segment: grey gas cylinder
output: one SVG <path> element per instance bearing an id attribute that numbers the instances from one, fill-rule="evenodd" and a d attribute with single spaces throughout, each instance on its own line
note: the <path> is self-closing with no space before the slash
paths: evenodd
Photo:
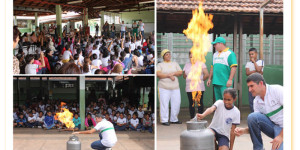
<path id="1" fill-rule="evenodd" d="M 72 135 L 69 139 L 69 141 L 67 141 L 67 150 L 81 150 L 81 142 L 80 142 L 78 137 L 74 135 Z"/>
<path id="2" fill-rule="evenodd" d="M 190 121 L 186 122 L 187 126 L 187 130 L 183 131 L 180 136 L 180 150 L 215 150 L 214 138 L 214 134 L 208 129 L 206 128 L 207 122 L 208 121 L 202 120 L 198 121 Z"/>

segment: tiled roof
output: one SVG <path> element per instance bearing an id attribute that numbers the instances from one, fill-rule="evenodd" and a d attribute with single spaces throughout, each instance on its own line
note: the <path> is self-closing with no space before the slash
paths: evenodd
<path id="1" fill-rule="evenodd" d="M 204 11 L 209 12 L 235 12 L 254 13 L 259 13 L 259 9 L 260 5 L 266 0 L 203 0 L 203 5 Z M 199 0 L 157 0 L 156 7 L 157 5 L 157 10 L 165 10 L 184 11 L 188 11 L 192 10 L 197 9 L 199 4 Z M 273 0 L 265 7 L 264 12 L 267 13 L 283 13 L 283 0 Z"/>

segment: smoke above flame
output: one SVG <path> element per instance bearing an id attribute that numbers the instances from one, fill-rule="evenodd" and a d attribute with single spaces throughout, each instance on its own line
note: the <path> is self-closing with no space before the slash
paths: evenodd
<path id="1" fill-rule="evenodd" d="M 193 9 L 192 15 L 193 14 L 192 18 L 188 24 L 188 28 L 183 31 L 183 32 L 187 37 L 188 38 L 192 40 L 193 44 L 193 45 L 190 51 L 192 55 L 191 61 L 192 65 L 191 70 L 187 78 L 191 80 L 190 86 L 191 90 L 194 90 L 198 88 L 200 81 L 201 83 L 202 64 L 206 62 L 206 61 L 205 57 L 208 51 L 211 46 L 211 40 L 210 42 L 208 31 L 213 28 L 213 22 L 212 24 L 213 15 L 209 14 L 205 14 L 202 6 L 202 2 L 200 2 L 199 5 L 198 9 L 194 10 Z M 202 94 L 200 89 L 200 91 L 198 91 L 192 92 L 193 100 L 194 101 L 193 106 L 194 106 L 196 100 L 199 107 L 200 105 L 200 99 Z"/>
<path id="2" fill-rule="evenodd" d="M 66 105 L 66 103 L 62 102 L 61 103 L 61 111 L 60 113 L 56 113 L 55 118 L 55 120 L 59 120 L 61 122 L 66 125 L 67 128 L 74 128 L 75 126 L 75 125 L 72 120 L 73 120 L 73 113 L 68 110 L 68 109 L 62 107 Z"/>

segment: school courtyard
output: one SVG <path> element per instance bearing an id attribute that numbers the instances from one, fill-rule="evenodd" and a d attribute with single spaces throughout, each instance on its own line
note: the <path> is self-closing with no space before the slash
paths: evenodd
<path id="1" fill-rule="evenodd" d="M 164 126 L 160 124 L 158 119 L 157 126 L 157 150 L 179 150 L 180 148 L 180 135 L 182 131 L 186 130 L 186 126 L 185 122 L 189 120 L 189 112 L 188 108 L 181 108 L 179 116 L 179 120 L 183 122 L 184 123 L 179 125 L 175 124 L 171 124 L 170 126 Z M 234 146 L 233 150 L 251 150 L 253 149 L 250 134 L 245 134 L 245 135 L 238 137 L 235 138 Z M 247 117 L 250 111 L 250 109 L 245 107 L 241 113 L 242 118 L 241 120 L 241 124 L 237 127 L 247 127 Z M 262 136 L 265 150 L 270 150 L 272 147 L 270 142 L 273 140 L 262 133 Z M 210 123 L 213 115 L 209 115 L 208 117 L 203 120 L 207 120 L 208 122 L 207 127 Z M 159 115 L 159 112 L 156 113 Z"/>
<path id="2" fill-rule="evenodd" d="M 60 132 L 58 129 L 47 130 L 35 128 L 14 128 L 13 133 L 14 134 L 13 138 L 14 142 L 13 147 L 14 150 L 61 150 L 66 149 L 66 144 L 70 136 L 72 136 L 72 131 L 64 131 Z M 116 131 L 118 141 L 112 149 L 117 150 L 154 150 L 154 133 L 145 132 L 145 133 L 133 131 Z M 93 141 L 99 140 L 98 131 L 93 134 L 81 134 L 77 135 L 81 143 L 81 150 L 91 150 L 90 146 Z"/>

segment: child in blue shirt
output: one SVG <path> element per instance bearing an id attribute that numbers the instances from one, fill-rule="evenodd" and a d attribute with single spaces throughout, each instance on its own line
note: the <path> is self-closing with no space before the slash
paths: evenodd
<path id="1" fill-rule="evenodd" d="M 25 119 L 23 114 L 20 114 L 19 117 L 19 119 L 17 119 L 16 124 L 17 127 L 25 127 L 26 119 Z"/>
<path id="2" fill-rule="evenodd" d="M 81 120 L 78 114 L 79 113 L 75 113 L 73 120 L 73 122 L 75 125 L 74 130 L 76 130 L 76 131 L 80 129 L 81 127 Z"/>
<path id="3" fill-rule="evenodd" d="M 54 127 L 55 126 L 54 121 L 54 117 L 52 115 L 51 111 L 47 111 L 47 115 L 45 116 L 44 125 L 45 129 L 49 129 L 48 130 Z"/>

